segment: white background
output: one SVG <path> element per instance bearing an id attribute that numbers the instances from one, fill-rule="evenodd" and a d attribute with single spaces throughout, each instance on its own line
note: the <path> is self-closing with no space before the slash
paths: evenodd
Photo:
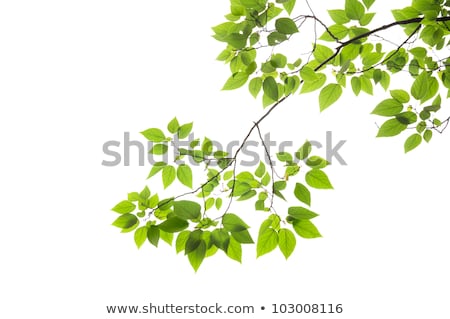
<path id="1" fill-rule="evenodd" d="M 261 106 L 244 89 L 234 92 L 219 91 L 230 71 L 214 59 L 224 46 L 212 39 L 210 27 L 221 22 L 228 11 L 228 1 L 91 1 L 0 1 L 0 116 L 1 150 L 0 164 L 2 215 L 0 238 L 0 289 L 2 297 L 0 312 L 1 318 L 137 318 L 151 315 L 107 315 L 106 305 L 145 305 L 149 303 L 254 305 L 260 316 L 269 316 L 272 303 L 341 303 L 345 307 L 343 315 L 317 315 L 304 318 L 449 318 L 450 278 L 448 196 L 449 135 L 435 136 L 432 142 L 407 155 L 402 154 L 404 137 L 383 140 L 374 138 L 381 119 L 368 115 L 372 108 L 388 94 L 377 88 L 375 97 L 362 96 L 355 98 L 348 91 L 337 105 L 320 115 L 315 95 L 292 97 L 266 120 L 261 128 L 277 141 L 292 140 L 299 146 L 306 138 L 325 141 L 325 131 L 332 131 L 336 140 L 348 140 L 341 152 L 349 166 L 334 165 L 327 170 L 336 190 L 314 192 L 312 209 L 322 214 L 315 221 L 325 238 L 313 240 L 299 240 L 297 250 L 287 262 L 279 252 L 255 259 L 254 247 L 246 248 L 242 265 L 219 255 L 205 262 L 196 275 L 184 257 L 165 245 L 156 250 L 148 245 L 137 251 L 130 234 L 122 234 L 109 224 L 118 216 L 109 210 L 129 192 L 142 189 L 150 166 L 103 167 L 102 144 L 110 140 L 123 140 L 123 132 L 130 132 L 133 138 L 143 141 L 138 132 L 151 127 L 163 127 L 175 115 L 183 122 L 194 121 L 197 136 L 207 135 L 220 141 L 242 140 L 252 123 L 263 113 Z M 333 1 L 320 1 L 312 5 L 323 16 L 324 9 L 341 6 Z M 392 2 L 378 1 L 372 11 L 384 11 Z M 241 212 L 250 219 L 255 211 Z M 263 304 L 268 310 L 258 311 Z"/>

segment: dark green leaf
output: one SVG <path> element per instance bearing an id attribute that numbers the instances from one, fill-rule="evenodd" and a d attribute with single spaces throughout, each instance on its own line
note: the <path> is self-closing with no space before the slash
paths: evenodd
<path id="1" fill-rule="evenodd" d="M 202 240 L 203 231 L 201 230 L 195 230 L 190 233 L 188 238 L 187 239 L 185 247 L 185 254 L 188 254 L 196 249 L 200 244 Z"/>
<path id="2" fill-rule="evenodd" d="M 187 220 L 188 219 L 195 220 L 200 218 L 201 216 L 201 207 L 198 203 L 191 201 L 183 200 L 179 200 L 181 201 L 174 201 L 173 205 L 174 213 L 174 214 L 180 218 Z"/>
<path id="3" fill-rule="evenodd" d="M 230 236 L 228 232 L 222 229 L 215 229 L 211 234 L 211 240 L 212 244 L 223 250 L 225 252 L 227 252 L 230 241 Z"/>
<path id="4" fill-rule="evenodd" d="M 160 229 L 166 232 L 171 233 L 179 232 L 185 229 L 189 226 L 189 223 L 184 219 L 175 216 L 168 219 L 159 225 Z"/>
<path id="5" fill-rule="evenodd" d="M 225 229 L 231 232 L 237 232 L 245 230 L 249 228 L 249 227 L 241 218 L 236 215 L 231 213 L 228 213 L 224 215 L 222 219 L 222 223 Z"/>
<path id="6" fill-rule="evenodd" d="M 345 11 L 348 18 L 352 20 L 359 20 L 363 17 L 365 13 L 365 9 L 363 5 L 357 0 L 346 0 L 345 3 Z"/>
<path id="7" fill-rule="evenodd" d="M 432 137 L 433 133 L 431 130 L 426 130 L 423 135 L 423 139 L 428 143 L 429 143 Z"/>
<path id="8" fill-rule="evenodd" d="M 295 23 L 292 19 L 288 18 L 280 18 L 276 20 L 275 25 L 276 30 L 280 33 L 289 35 L 298 32 L 298 29 Z"/>
<path id="9" fill-rule="evenodd" d="M 254 242 L 248 230 L 242 230 L 244 231 L 232 232 L 231 235 L 237 242 L 245 244 L 250 244 L 254 243 Z"/>
<path id="10" fill-rule="evenodd" d="M 204 240 L 202 240 L 197 248 L 193 251 L 188 254 L 188 258 L 191 265 L 195 271 L 197 271 L 202 263 L 206 256 L 206 251 L 207 249 L 206 244 Z"/>
<path id="11" fill-rule="evenodd" d="M 160 237 L 160 230 L 158 226 L 152 225 L 147 229 L 146 236 L 146 240 L 147 238 L 149 242 L 156 247 L 158 247 L 158 245 Z"/>
<path id="12" fill-rule="evenodd" d="M 273 32 L 268 35 L 267 39 L 268 43 L 270 46 L 274 46 L 279 44 L 287 40 L 287 36 L 286 35 L 276 31 Z"/>
<path id="13" fill-rule="evenodd" d="M 184 251 L 186 244 L 188 237 L 189 239 L 190 231 L 186 230 L 187 231 L 183 231 L 178 234 L 176 242 L 176 252 L 178 253 L 182 251 Z"/>
<path id="14" fill-rule="evenodd" d="M 277 101 L 279 97 L 278 90 L 278 86 L 276 80 L 271 76 L 270 76 L 266 78 L 263 83 L 263 90 L 266 95 L 271 99 L 274 101 Z"/>

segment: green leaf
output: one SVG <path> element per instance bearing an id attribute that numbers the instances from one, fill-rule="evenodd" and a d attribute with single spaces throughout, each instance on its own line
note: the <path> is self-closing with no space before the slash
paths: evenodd
<path id="1" fill-rule="evenodd" d="M 302 237 L 307 239 L 314 238 L 322 237 L 322 236 L 314 224 L 309 220 L 295 220 L 293 224 L 294 229 L 297 234 Z"/>
<path id="2" fill-rule="evenodd" d="M 279 161 L 286 162 L 292 162 L 293 160 L 292 155 L 286 152 L 278 152 L 280 153 L 276 153 L 276 155 Z"/>
<path id="3" fill-rule="evenodd" d="M 363 17 L 365 13 L 365 9 L 364 7 L 359 1 L 355 0 L 346 0 L 345 3 L 345 11 L 348 18 L 352 20 L 359 20 Z"/>
<path id="4" fill-rule="evenodd" d="M 160 230 L 158 226 L 152 225 L 147 229 L 146 235 L 145 233 L 146 240 L 147 238 L 149 242 L 156 247 L 158 247 L 158 245 L 160 237 Z"/>
<path id="5" fill-rule="evenodd" d="M 311 152 L 312 150 L 312 146 L 310 142 L 308 141 L 306 141 L 298 150 L 295 154 L 296 158 L 300 160 L 303 160 L 307 158 Z"/>
<path id="6" fill-rule="evenodd" d="M 350 20 L 347 16 L 344 10 L 338 9 L 334 10 L 328 10 L 328 12 L 332 20 L 337 24 L 345 24 L 349 22 L 350 22 Z"/>
<path id="7" fill-rule="evenodd" d="M 370 24 L 370 23 L 373 19 L 375 15 L 375 13 L 367 13 L 363 16 L 364 17 L 360 19 L 360 22 L 361 26 L 365 26 L 369 24 Z"/>
<path id="8" fill-rule="evenodd" d="M 268 173 L 266 173 L 262 179 L 261 182 L 263 186 L 268 186 L 271 180 L 270 174 Z"/>
<path id="9" fill-rule="evenodd" d="M 371 80 L 363 76 L 360 77 L 361 85 L 361 90 L 366 93 L 370 95 L 373 95 L 373 86 Z"/>
<path id="10" fill-rule="evenodd" d="M 407 112 L 403 112 L 397 115 L 396 114 L 396 119 L 401 123 L 407 125 L 415 123 L 418 119 L 416 113 L 415 113 L 411 111 L 405 111 Z"/>
<path id="11" fill-rule="evenodd" d="M 172 184 L 176 177 L 176 171 L 174 167 L 170 165 L 164 167 L 162 172 L 162 176 L 163 184 L 165 189 Z"/>
<path id="12" fill-rule="evenodd" d="M 284 228 L 282 228 L 278 233 L 278 245 L 280 249 L 280 250 L 285 257 L 287 259 L 288 259 L 295 249 L 296 245 L 296 239 L 294 233 L 288 229 Z"/>
<path id="13" fill-rule="evenodd" d="M 289 1 L 285 1 L 283 4 L 284 9 L 288 12 L 289 16 L 291 14 L 293 9 L 294 9 L 296 2 L 296 0 L 287 0 Z"/>
<path id="14" fill-rule="evenodd" d="M 311 68 L 307 66 L 304 66 L 300 71 L 300 75 L 302 79 L 306 82 L 313 82 L 318 80 L 318 76 L 316 72 Z"/>
<path id="15" fill-rule="evenodd" d="M 285 67 L 287 63 L 287 59 L 285 55 L 281 54 L 276 54 L 272 56 L 270 62 L 275 68 L 283 68 Z"/>
<path id="16" fill-rule="evenodd" d="M 255 99 L 261 90 L 263 83 L 262 79 L 259 77 L 255 77 L 257 78 L 253 78 L 249 83 L 249 91 Z"/>
<path id="17" fill-rule="evenodd" d="M 429 143 L 432 137 L 433 133 L 431 130 L 426 130 L 423 135 L 423 139 L 428 143 Z"/>
<path id="18" fill-rule="evenodd" d="M 160 240 L 161 239 L 169 245 L 171 246 L 173 241 L 173 237 L 174 237 L 173 233 L 169 233 L 161 230 L 159 232 L 160 236 Z"/>
<path id="19" fill-rule="evenodd" d="M 237 232 L 245 230 L 249 228 L 249 227 L 241 218 L 236 215 L 231 213 L 228 213 L 224 215 L 222 219 L 222 223 L 225 229 L 231 232 Z"/>
<path id="20" fill-rule="evenodd" d="M 180 126 L 178 121 L 176 117 L 174 117 L 168 124 L 167 128 L 169 132 L 173 134 L 177 133 L 178 130 Z"/>
<path id="21" fill-rule="evenodd" d="M 278 86 L 276 80 L 271 76 L 270 76 L 266 78 L 263 83 L 263 90 L 264 92 L 268 97 L 274 101 L 277 101 L 279 97 L 278 92 Z"/>
<path id="22" fill-rule="evenodd" d="M 193 127 L 193 122 L 185 124 L 179 127 L 178 135 L 179 139 L 183 139 L 189 136 L 190 133 Z"/>
<path id="23" fill-rule="evenodd" d="M 230 236 L 228 232 L 222 229 L 215 229 L 211 234 L 211 240 L 212 244 L 223 250 L 225 252 L 227 252 L 230 241 Z"/>
<path id="24" fill-rule="evenodd" d="M 189 220 L 187 219 L 195 220 L 199 219 L 201 216 L 201 208 L 200 204 L 196 203 L 196 202 L 184 200 L 179 200 L 181 201 L 174 201 L 173 206 L 173 210 L 175 215 L 182 219 Z"/>
<path id="25" fill-rule="evenodd" d="M 367 9 L 369 9 L 375 1 L 376 0 L 363 0 L 363 2 Z"/>
<path id="26" fill-rule="evenodd" d="M 190 233 L 188 238 L 187 239 L 185 247 L 185 254 L 188 254 L 196 249 L 200 244 L 202 240 L 203 231 L 201 230 L 195 230 Z"/>
<path id="27" fill-rule="evenodd" d="M 322 89 L 319 95 L 319 101 L 320 111 L 323 111 L 334 103 L 339 99 L 342 94 L 342 88 L 339 84 L 330 83 Z"/>
<path id="28" fill-rule="evenodd" d="M 316 62 L 322 63 L 326 61 L 332 56 L 334 55 L 334 51 L 328 47 L 323 45 L 317 44 L 313 53 L 315 58 L 318 61 Z"/>
<path id="29" fill-rule="evenodd" d="M 306 173 L 305 178 L 307 184 L 312 187 L 318 189 L 333 189 L 333 187 L 329 180 L 329 179 L 326 173 L 319 169 L 312 169 Z"/>
<path id="30" fill-rule="evenodd" d="M 147 234 L 148 228 L 145 226 L 144 226 L 137 229 L 136 230 L 134 234 L 134 240 L 138 249 L 144 244 L 147 238 Z"/>
<path id="31" fill-rule="evenodd" d="M 163 155 L 167 153 L 168 149 L 168 148 L 167 144 L 155 144 L 152 149 L 151 149 L 149 153 L 157 155 Z"/>
<path id="32" fill-rule="evenodd" d="M 308 205 L 309 207 L 311 204 L 311 197 L 310 192 L 307 187 L 300 183 L 296 183 L 295 189 L 294 190 L 294 194 L 297 199 L 302 202 Z"/>
<path id="33" fill-rule="evenodd" d="M 221 198 L 217 198 L 215 202 L 216 209 L 219 210 L 221 209 L 222 205 L 223 202 Z"/>
<path id="34" fill-rule="evenodd" d="M 395 136 L 399 134 L 407 128 L 407 124 L 400 122 L 397 118 L 393 118 L 383 123 L 378 132 L 377 137 L 390 137 Z"/>
<path id="35" fill-rule="evenodd" d="M 175 246 L 176 246 L 176 252 L 178 253 L 182 251 L 184 251 L 186 245 L 187 239 L 188 239 L 191 232 L 187 230 L 185 231 L 183 231 L 178 234 Z"/>
<path id="36" fill-rule="evenodd" d="M 147 178 L 148 179 L 154 176 L 155 175 L 164 168 L 167 164 L 168 163 L 162 162 L 156 162 L 153 166 Z"/>
<path id="37" fill-rule="evenodd" d="M 270 33 L 267 38 L 268 43 L 270 46 L 274 46 L 279 44 L 287 40 L 287 36 L 285 34 L 275 31 L 271 33 Z"/>
<path id="38" fill-rule="evenodd" d="M 160 229 L 166 232 L 171 233 L 179 232 L 185 229 L 189 226 L 189 223 L 184 219 L 174 216 L 168 219 L 162 223 L 158 225 Z"/>
<path id="39" fill-rule="evenodd" d="M 191 167 L 185 164 L 180 164 L 182 165 L 178 166 L 177 172 L 177 176 L 180 182 L 184 185 L 190 188 L 192 188 L 192 172 Z"/>
<path id="40" fill-rule="evenodd" d="M 288 207 L 288 215 L 297 220 L 310 219 L 314 218 L 318 216 L 319 215 L 303 207 L 292 206 L 294 207 Z"/>
<path id="41" fill-rule="evenodd" d="M 276 30 L 280 33 L 283 34 L 289 35 L 298 32 L 298 29 L 295 23 L 292 19 L 288 18 L 280 18 L 276 20 L 275 25 Z"/>
<path id="42" fill-rule="evenodd" d="M 326 80 L 326 75 L 321 73 L 318 73 L 317 76 L 317 80 L 310 82 L 304 82 L 304 83 L 301 89 L 300 93 L 307 93 L 312 92 L 319 89 L 325 84 Z"/>
<path id="43" fill-rule="evenodd" d="M 361 79 L 360 81 L 359 77 L 352 77 L 351 82 L 352 90 L 355 95 L 358 96 L 361 91 Z"/>
<path id="44" fill-rule="evenodd" d="M 383 116 L 394 116 L 402 112 L 403 108 L 403 104 L 398 101 L 399 100 L 393 99 L 386 99 L 379 103 L 372 112 L 371 114 L 373 114 Z"/>
<path id="45" fill-rule="evenodd" d="M 258 237 L 257 244 L 257 257 L 259 257 L 272 251 L 277 247 L 278 243 L 278 233 L 272 228 L 266 228 L 264 231 L 260 232 Z"/>
<path id="46" fill-rule="evenodd" d="M 117 228 L 127 229 L 132 227 L 138 223 L 139 222 L 138 218 L 134 215 L 129 213 L 125 213 L 117 218 L 112 224 L 114 226 L 119 227 Z"/>
<path id="47" fill-rule="evenodd" d="M 390 93 L 392 97 L 393 98 L 401 103 L 407 103 L 410 101 L 410 97 L 408 93 L 404 90 L 398 89 L 400 90 L 391 90 Z"/>
<path id="48" fill-rule="evenodd" d="M 206 256 L 206 251 L 207 249 L 206 244 L 204 240 L 202 240 L 197 248 L 193 251 L 188 254 L 188 259 L 191 265 L 196 272 L 199 268 Z"/>
<path id="49" fill-rule="evenodd" d="M 247 81 L 249 76 L 247 73 L 243 72 L 238 72 L 234 74 L 226 81 L 226 82 L 222 89 L 223 90 L 233 90 L 242 87 Z"/>
<path id="50" fill-rule="evenodd" d="M 261 160 L 260 163 L 258 167 L 255 172 L 255 174 L 258 178 L 262 178 L 265 172 L 266 172 L 265 165 Z"/>
<path id="51" fill-rule="evenodd" d="M 324 168 L 329 165 L 328 161 L 318 156 L 312 156 L 308 158 L 306 162 L 306 165 L 312 168 Z"/>
<path id="52" fill-rule="evenodd" d="M 113 211 L 121 214 L 130 213 L 134 211 L 136 207 L 137 206 L 130 201 L 126 200 L 124 200 L 116 205 L 116 206 L 112 208 Z"/>
<path id="53" fill-rule="evenodd" d="M 428 92 L 429 86 L 429 77 L 428 72 L 424 71 L 416 78 L 411 87 L 411 94 L 416 100 L 420 100 L 426 96 Z"/>
<path id="54" fill-rule="evenodd" d="M 333 42 L 337 40 L 335 39 L 341 40 L 345 38 L 348 34 L 349 31 L 348 28 L 342 25 L 338 24 L 328 27 L 328 31 L 326 31 L 321 35 L 319 39 L 325 41 L 329 41 Z"/>
<path id="55" fill-rule="evenodd" d="M 240 243 L 233 238 L 231 236 L 227 251 L 227 256 L 232 259 L 238 261 L 240 264 L 242 261 L 242 248 Z"/>
<path id="56" fill-rule="evenodd" d="M 405 142 L 404 147 L 405 153 L 406 153 L 414 149 L 421 144 L 422 140 L 422 136 L 420 134 L 416 133 L 410 136 L 409 136 Z"/>
<path id="57" fill-rule="evenodd" d="M 237 242 L 245 244 L 253 244 L 254 242 L 248 230 L 242 230 L 244 231 L 232 232 L 231 235 Z"/>
<path id="58" fill-rule="evenodd" d="M 166 138 L 164 134 L 160 129 L 156 128 L 151 128 L 141 132 L 142 135 L 149 140 L 149 141 L 158 143 L 166 140 Z"/>

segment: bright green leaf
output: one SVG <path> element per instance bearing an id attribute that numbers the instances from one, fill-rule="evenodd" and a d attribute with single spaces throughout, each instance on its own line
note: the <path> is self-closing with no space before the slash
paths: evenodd
<path id="1" fill-rule="evenodd" d="M 323 111 L 334 103 L 339 99 L 342 94 L 342 88 L 339 84 L 330 83 L 322 89 L 319 95 L 319 102 L 320 110 Z"/>
<path id="2" fill-rule="evenodd" d="M 178 166 L 177 172 L 177 176 L 180 182 L 184 185 L 190 188 L 192 188 L 192 172 L 191 167 L 185 164 L 180 164 L 182 165 Z"/>
<path id="3" fill-rule="evenodd" d="M 148 228 L 145 226 L 144 226 L 137 229 L 136 230 L 134 234 L 134 240 L 137 247 L 140 248 L 145 242 L 147 238 L 147 234 Z"/>
<path id="4" fill-rule="evenodd" d="M 306 183 L 310 186 L 314 188 L 321 189 L 333 189 L 333 187 L 329 180 L 329 179 L 326 173 L 319 169 L 312 169 L 306 173 L 305 177 Z"/>
<path id="5" fill-rule="evenodd" d="M 298 29 L 295 23 L 292 19 L 288 18 L 280 18 L 276 20 L 275 25 L 276 30 L 280 33 L 283 34 L 289 35 L 298 32 Z"/>
<path id="6" fill-rule="evenodd" d="M 259 234 L 257 242 L 257 257 L 259 257 L 272 251 L 277 247 L 278 243 L 278 234 L 275 230 L 271 228 L 268 228 Z"/>
<path id="7" fill-rule="evenodd" d="M 395 99 L 386 99 L 379 103 L 372 112 L 372 114 L 383 116 L 394 116 L 400 113 L 403 109 L 403 104 L 397 100 Z"/>
<path id="8" fill-rule="evenodd" d="M 128 229 L 132 227 L 138 223 L 139 222 L 138 218 L 134 215 L 129 213 L 125 213 L 118 217 L 112 224 L 114 226 L 124 229 Z"/>
<path id="9" fill-rule="evenodd" d="M 300 183 L 296 183 L 295 189 L 294 190 L 294 194 L 297 199 L 306 204 L 309 206 L 311 205 L 311 196 L 310 192 L 307 187 Z"/>
<path id="10" fill-rule="evenodd" d="M 166 188 L 172 184 L 176 177 L 176 170 L 173 166 L 169 165 L 164 167 L 162 173 L 162 177 L 164 188 Z"/>
<path id="11" fill-rule="evenodd" d="M 156 128 L 152 128 L 141 132 L 141 133 L 144 137 L 148 139 L 149 141 L 157 143 L 162 142 L 166 140 L 166 138 L 164 134 L 160 129 Z"/>
<path id="12" fill-rule="evenodd" d="M 288 259 L 295 249 L 296 245 L 296 240 L 295 236 L 291 230 L 284 228 L 278 232 L 278 245 L 285 258 Z"/>
<path id="13" fill-rule="evenodd" d="M 416 133 L 410 136 L 409 136 L 405 142 L 404 147 L 405 153 L 406 153 L 414 149 L 421 144 L 422 140 L 422 136 L 420 134 Z"/>
<path id="14" fill-rule="evenodd" d="M 184 219 L 175 216 L 168 219 L 162 223 L 158 225 L 160 229 L 166 232 L 171 233 L 179 232 L 185 229 L 189 226 L 189 223 Z"/>
<path id="15" fill-rule="evenodd" d="M 297 234 L 302 237 L 307 239 L 314 238 L 322 237 L 322 236 L 314 224 L 309 220 L 295 220 L 293 224 L 294 229 Z"/>
<path id="16" fill-rule="evenodd" d="M 114 207 L 112 209 L 113 211 L 121 214 L 130 213 L 134 211 L 136 207 L 137 206 L 130 201 L 126 200 L 119 203 Z"/>
<path id="17" fill-rule="evenodd" d="M 397 118 L 393 118 L 383 123 L 378 132 L 377 137 L 390 137 L 395 136 L 399 134 L 407 128 L 407 124 L 400 122 Z"/>
<path id="18" fill-rule="evenodd" d="M 249 227 L 241 218 L 236 215 L 231 213 L 228 213 L 224 215 L 222 219 L 222 223 L 225 229 L 231 232 L 237 232 L 245 230 L 249 228 Z"/>
<path id="19" fill-rule="evenodd" d="M 266 78 L 263 83 L 263 90 L 266 95 L 271 99 L 274 101 L 277 101 L 279 97 L 277 81 L 276 83 L 275 79 L 271 76 L 270 76 Z"/>

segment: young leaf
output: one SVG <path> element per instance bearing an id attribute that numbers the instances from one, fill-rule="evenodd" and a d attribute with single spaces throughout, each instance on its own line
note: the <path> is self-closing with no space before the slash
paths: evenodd
<path id="1" fill-rule="evenodd" d="M 429 86 L 429 77 L 428 72 L 424 71 L 416 78 L 411 87 L 411 94 L 416 100 L 420 100 L 426 96 L 428 92 Z"/>
<path id="2" fill-rule="evenodd" d="M 277 247 L 278 243 L 278 233 L 272 228 L 266 228 L 265 230 L 259 233 L 257 244 L 257 257 L 259 257 L 272 251 Z"/>
<path id="3" fill-rule="evenodd" d="M 162 176 L 163 184 L 165 189 L 172 184 L 176 177 L 176 171 L 174 167 L 170 165 L 168 166 L 164 166 L 164 167 L 162 171 Z"/>
<path id="4" fill-rule="evenodd" d="M 359 77 L 352 77 L 351 82 L 352 90 L 355 95 L 358 96 L 361 91 L 361 79 L 360 81 Z"/>
<path id="5" fill-rule="evenodd" d="M 326 75 L 322 73 L 318 73 L 317 76 L 317 80 L 310 82 L 304 82 L 304 83 L 300 91 L 301 94 L 308 93 L 312 92 L 321 88 L 326 82 Z"/>
<path id="6" fill-rule="evenodd" d="M 176 117 L 174 117 L 168 124 L 167 128 L 170 133 L 175 134 L 178 130 L 180 126 L 179 127 L 179 123 Z"/>
<path id="7" fill-rule="evenodd" d="M 151 128 L 147 130 L 141 132 L 142 135 L 150 141 L 153 142 L 157 143 L 162 142 L 166 140 L 166 138 L 164 134 L 160 129 L 156 128 Z"/>
<path id="8" fill-rule="evenodd" d="M 245 230 L 249 228 L 249 227 L 241 218 L 236 215 L 231 213 L 228 213 L 224 215 L 222 219 L 222 223 L 225 229 L 231 232 L 237 232 Z"/>
<path id="9" fill-rule="evenodd" d="M 255 172 L 255 176 L 259 177 L 257 178 L 262 178 L 264 174 L 266 171 L 264 163 L 261 160 L 260 163 L 258 167 Z"/>
<path id="10" fill-rule="evenodd" d="M 333 187 L 329 180 L 327 175 L 322 170 L 318 169 L 312 169 L 306 173 L 305 177 L 306 183 L 310 186 L 314 188 L 321 189 L 333 189 Z"/>
<path id="11" fill-rule="evenodd" d="M 300 183 L 296 183 L 295 189 L 294 190 L 294 194 L 297 199 L 306 204 L 309 206 L 311 205 L 311 197 L 310 192 L 307 187 Z"/>
<path id="12" fill-rule="evenodd" d="M 289 35 L 298 32 L 298 30 L 297 26 L 293 20 L 289 18 L 280 18 L 276 20 L 275 25 L 276 30 L 280 33 L 283 34 Z"/>
<path id="13" fill-rule="evenodd" d="M 420 134 L 416 133 L 410 136 L 409 136 L 405 142 L 404 147 L 405 153 L 406 153 L 414 149 L 421 144 L 422 140 L 422 136 Z"/>
<path id="14" fill-rule="evenodd" d="M 190 133 L 192 129 L 193 125 L 193 123 L 192 122 L 180 126 L 178 133 L 178 135 L 179 139 L 183 139 L 189 136 Z"/>
<path id="15" fill-rule="evenodd" d="M 293 9 L 294 9 L 296 2 L 296 0 L 289 0 L 284 2 L 283 1 L 283 6 L 286 11 L 287 11 L 289 15 L 291 14 Z"/>
<path id="16" fill-rule="evenodd" d="M 278 245 L 285 258 L 288 259 L 295 249 L 296 245 L 296 239 L 294 233 L 288 229 L 284 228 L 282 228 L 278 233 Z"/>
<path id="17" fill-rule="evenodd" d="M 136 230 L 134 234 L 134 240 L 138 249 L 144 244 L 147 238 L 147 234 L 148 228 L 145 226 L 144 226 L 137 229 Z"/>
<path id="18" fill-rule="evenodd" d="M 171 246 L 173 241 L 174 234 L 173 233 L 169 233 L 161 230 L 159 230 L 160 239 L 161 239 L 169 245 Z"/>
<path id="19" fill-rule="evenodd" d="M 403 104 L 397 100 L 395 99 L 386 99 L 379 103 L 372 112 L 372 114 L 383 116 L 394 116 L 400 113 L 403 109 Z"/>
<path id="20" fill-rule="evenodd" d="M 156 162 L 153 166 L 147 178 L 148 179 L 154 176 L 155 175 L 164 168 L 167 164 L 168 163 L 162 162 Z"/>
<path id="21" fill-rule="evenodd" d="M 190 188 L 192 188 L 192 172 L 191 167 L 185 164 L 182 164 L 178 166 L 177 172 L 177 176 L 180 182 L 184 185 Z"/>
<path id="22" fill-rule="evenodd" d="M 342 24 L 340 25 L 350 22 L 350 20 L 347 16 L 345 10 L 337 9 L 335 10 L 328 10 L 328 12 L 332 20 L 337 24 Z"/>
<path id="23" fill-rule="evenodd" d="M 314 238 L 322 237 L 320 233 L 314 224 L 309 220 L 295 220 L 293 224 L 294 229 L 297 234 L 302 237 L 307 239 Z"/>
<path id="24" fill-rule="evenodd" d="M 196 203 L 196 202 L 184 200 L 179 200 L 181 201 L 174 201 L 173 206 L 173 210 L 174 214 L 180 218 L 187 220 L 189 219 L 194 220 L 199 219 L 201 216 L 201 208 L 200 204 Z"/>
<path id="25" fill-rule="evenodd" d="M 113 211 L 121 214 L 130 213 L 134 211 L 136 207 L 137 206 L 130 201 L 126 200 L 119 203 L 114 207 L 112 209 Z"/>
<path id="26" fill-rule="evenodd" d="M 323 111 L 334 103 L 339 99 L 342 94 L 342 88 L 339 84 L 330 83 L 322 89 L 319 95 L 319 101 L 320 111 Z"/>
<path id="27" fill-rule="evenodd" d="M 311 152 L 312 150 L 312 146 L 310 142 L 308 141 L 306 141 L 298 150 L 295 154 L 296 158 L 300 160 L 303 160 L 307 158 Z"/>

